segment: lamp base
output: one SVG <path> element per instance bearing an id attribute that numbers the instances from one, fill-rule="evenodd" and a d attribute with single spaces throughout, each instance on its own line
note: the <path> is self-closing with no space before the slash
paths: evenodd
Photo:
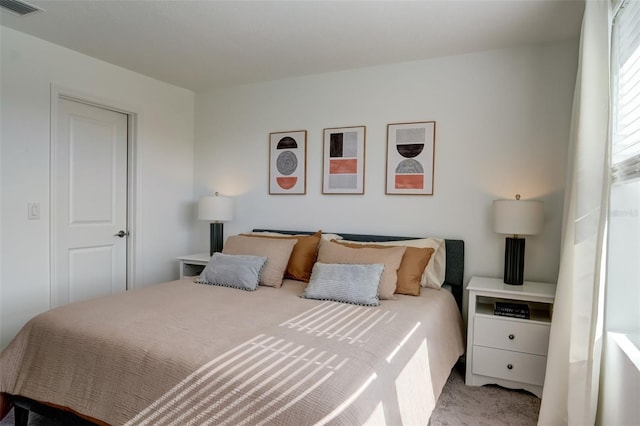
<path id="1" fill-rule="evenodd" d="M 514 285 L 522 285 L 523 283 L 524 260 L 525 250 L 525 238 L 507 237 L 505 245 L 504 279 L 504 283 Z"/>
<path id="2" fill-rule="evenodd" d="M 210 257 L 216 252 L 221 252 L 223 248 L 223 222 L 215 222 L 210 224 Z"/>

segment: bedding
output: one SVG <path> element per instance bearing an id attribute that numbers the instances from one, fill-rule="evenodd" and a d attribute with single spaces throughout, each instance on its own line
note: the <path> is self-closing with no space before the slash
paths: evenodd
<path id="1" fill-rule="evenodd" d="M 399 267 L 397 273 L 397 285 L 394 293 L 401 294 L 414 295 L 416 296 L 420 294 L 421 280 L 434 252 L 434 248 L 420 248 L 407 246 Z M 356 243 L 338 240 L 335 240 L 337 244 L 353 248 L 385 248 L 389 245 L 360 243 Z"/>
<path id="2" fill-rule="evenodd" d="M 255 230 L 248 234 L 244 234 L 242 235 L 274 236 L 278 237 L 287 236 L 308 236 L 314 233 L 301 231 L 302 232 L 290 231 L 283 231 L 261 230 Z M 325 233 L 320 230 L 321 238 L 329 241 L 334 240 L 339 240 L 343 238 L 341 235 L 332 233 Z"/>
<path id="3" fill-rule="evenodd" d="M 421 283 L 423 287 L 439 288 L 444 287 L 450 288 L 460 311 L 462 311 L 463 295 L 464 265 L 465 248 L 464 241 L 453 239 L 444 239 L 432 237 L 428 238 L 422 238 L 403 236 L 377 235 L 344 233 L 336 234 L 323 233 L 321 238 L 331 240 L 337 239 L 365 243 L 373 243 L 419 247 L 433 247 L 435 252 L 425 271 Z M 277 233 L 283 235 L 310 235 L 314 232 L 289 230 L 254 229 L 253 232 L 264 233 Z"/>
<path id="4" fill-rule="evenodd" d="M 421 278 L 421 287 L 439 288 L 444 284 L 446 272 L 446 256 L 445 239 L 433 238 L 409 239 L 403 239 L 395 241 L 377 241 L 373 242 L 351 241 L 342 238 L 341 243 L 365 245 L 375 245 L 384 247 L 389 246 L 402 246 L 416 248 L 430 248 L 434 250 L 432 258 L 428 263 Z"/>
<path id="5" fill-rule="evenodd" d="M 295 239 L 296 243 L 293 248 L 287 267 L 285 274 L 285 278 L 308 282 L 310 278 L 312 269 L 316 259 L 318 248 L 322 233 L 319 231 L 311 235 L 287 236 L 280 234 L 270 233 L 266 235 L 260 233 L 244 234 L 240 234 L 246 236 L 264 238 L 276 238 Z"/>
<path id="6" fill-rule="evenodd" d="M 378 289 L 378 294 L 381 299 L 393 299 L 398 277 L 397 279 L 397 273 L 405 251 L 405 247 L 390 247 L 383 249 L 362 248 L 358 249 L 346 247 L 331 241 L 321 240 L 317 260 L 319 263 L 333 264 L 372 264 L 379 263 L 384 264 L 384 268 Z"/>
<path id="7" fill-rule="evenodd" d="M 296 244 L 296 239 L 290 239 L 259 238 L 240 235 L 227 237 L 223 250 L 223 254 L 238 255 L 252 255 L 256 256 L 267 257 L 268 259 L 260 275 L 260 285 L 274 287 L 280 287 L 293 249 Z"/>
<path id="8" fill-rule="evenodd" d="M 377 291 L 385 264 L 325 264 L 317 262 L 314 266 L 310 282 L 300 297 L 322 300 L 330 300 L 368 306 L 377 306 L 379 302 Z"/>
<path id="9" fill-rule="evenodd" d="M 373 307 L 302 298 L 306 283 L 285 279 L 281 288 L 261 286 L 250 292 L 228 287 L 198 284 L 193 277 L 57 308 L 31 319 L 0 356 L 0 408 L 10 399 L 69 410 L 102 425 L 272 424 L 279 425 L 324 424 L 426 424 L 453 365 L 464 351 L 463 323 L 459 310 L 463 265 L 463 242 L 447 240 L 447 282 L 453 292 L 425 288 L 419 296 L 398 295 Z"/>
<path id="10" fill-rule="evenodd" d="M 221 285 L 249 291 L 255 291 L 259 284 L 260 274 L 268 257 L 237 255 L 228 255 L 220 253 L 214 253 L 210 260 L 196 282 L 202 284 Z"/>

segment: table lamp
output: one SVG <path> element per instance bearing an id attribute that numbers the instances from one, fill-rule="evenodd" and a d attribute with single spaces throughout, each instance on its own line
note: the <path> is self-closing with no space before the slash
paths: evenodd
<path id="1" fill-rule="evenodd" d="M 221 196 L 216 192 L 214 196 L 205 196 L 200 198 L 198 204 L 198 219 L 211 222 L 210 227 L 210 257 L 215 252 L 221 252 L 223 247 L 223 221 L 229 221 L 233 219 L 234 204 L 233 199 L 229 197 Z"/>
<path id="2" fill-rule="evenodd" d="M 523 285 L 525 246 L 525 240 L 521 235 L 534 235 L 539 233 L 542 229 L 544 213 L 542 201 L 530 200 L 524 201 L 520 199 L 520 194 L 516 194 L 516 200 L 495 200 L 493 204 L 494 212 L 494 229 L 497 233 L 513 235 L 510 237 L 506 237 L 505 250 L 504 277 L 504 283 L 514 285 Z"/>

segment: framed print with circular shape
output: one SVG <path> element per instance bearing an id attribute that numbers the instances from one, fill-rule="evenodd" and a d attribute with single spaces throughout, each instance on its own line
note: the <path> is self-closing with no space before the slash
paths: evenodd
<path id="1" fill-rule="evenodd" d="M 269 194 L 274 195 L 302 195 L 306 194 L 306 154 L 307 130 L 300 130 L 298 131 L 278 132 L 270 133 L 269 140 L 270 145 L 269 162 Z"/>
<path id="2" fill-rule="evenodd" d="M 435 120 L 425 122 L 399 123 L 388 124 L 387 133 L 386 194 L 393 195 L 403 194 L 410 195 L 433 195 L 434 185 L 435 132 L 436 126 Z"/>

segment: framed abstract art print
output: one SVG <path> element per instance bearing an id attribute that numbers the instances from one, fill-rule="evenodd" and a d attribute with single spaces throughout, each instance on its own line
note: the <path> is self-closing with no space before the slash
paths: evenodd
<path id="1" fill-rule="evenodd" d="M 386 194 L 433 195 L 434 180 L 435 132 L 436 124 L 434 120 L 425 122 L 401 123 L 388 124 L 387 133 Z"/>
<path id="2" fill-rule="evenodd" d="M 276 195 L 299 194 L 306 194 L 306 148 L 307 130 L 301 130 L 299 131 L 294 131 L 270 133 L 269 140 L 270 145 L 269 160 L 269 194 Z"/>
<path id="3" fill-rule="evenodd" d="M 365 148 L 366 126 L 356 126 L 354 127 L 332 128 L 324 128 L 323 159 L 323 194 L 364 194 Z"/>

